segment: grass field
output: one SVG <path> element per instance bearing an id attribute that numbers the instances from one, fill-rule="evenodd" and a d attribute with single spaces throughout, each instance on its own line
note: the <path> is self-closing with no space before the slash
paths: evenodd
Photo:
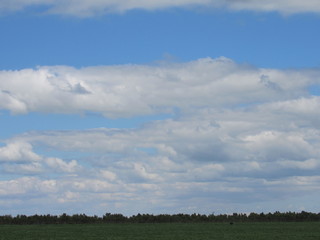
<path id="1" fill-rule="evenodd" d="M 173 223 L 151 224 L 96 224 L 72 225 L 0 225 L 0 240 L 53 240 L 57 239 L 62 240 L 103 240 L 142 240 L 146 239 L 163 240 L 204 240 L 227 239 L 233 240 L 237 239 L 252 240 L 303 240 L 320 239 L 320 222 L 282 223 L 274 223 L 236 223 L 232 225 L 225 223 Z"/>

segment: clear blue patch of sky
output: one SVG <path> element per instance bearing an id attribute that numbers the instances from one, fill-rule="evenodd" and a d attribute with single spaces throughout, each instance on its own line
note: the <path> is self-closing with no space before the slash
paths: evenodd
<path id="1" fill-rule="evenodd" d="M 320 85 L 312 85 L 314 86 L 310 86 L 309 89 L 310 94 L 316 96 L 320 96 Z"/>
<path id="2" fill-rule="evenodd" d="M 31 131 L 64 130 L 78 130 L 98 128 L 136 128 L 140 127 L 144 124 L 154 120 L 168 119 L 172 116 L 168 114 L 162 114 L 129 118 L 113 119 L 108 119 L 99 114 L 89 113 L 81 115 L 73 114 L 54 114 L 32 113 L 21 115 L 12 115 L 7 111 L 0 111 L 0 120 L 1 124 L 0 139 L 8 138 L 18 134 Z"/>
<path id="3" fill-rule="evenodd" d="M 112 14 L 99 17 L 84 19 L 56 16 L 35 15 L 25 12 L 0 17 L 0 50 L 1 54 L 0 69 L 18 69 L 32 67 L 39 65 L 70 65 L 75 67 L 134 63 L 149 63 L 161 59 L 166 53 L 174 56 L 180 61 L 188 61 L 200 58 L 225 56 L 239 62 L 243 62 L 262 67 L 280 68 L 309 67 L 315 67 L 320 66 L 319 50 L 320 34 L 318 27 L 320 23 L 320 17 L 312 14 L 301 14 L 285 17 L 275 13 L 230 12 L 224 11 L 200 12 L 177 9 L 172 9 L 161 11 L 131 11 L 124 14 Z"/>

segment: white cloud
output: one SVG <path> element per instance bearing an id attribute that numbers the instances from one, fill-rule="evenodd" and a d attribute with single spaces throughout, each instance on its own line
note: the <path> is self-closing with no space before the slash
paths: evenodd
<path id="1" fill-rule="evenodd" d="M 320 7 L 317 0 L 297 1 L 299 0 L 266 0 L 264 1 L 256 0 L 179 0 L 172 1 L 166 0 L 154 0 L 150 1 L 146 0 L 79 0 L 77 1 L 69 0 L 4 0 L 0 2 L 0 11 L 5 12 L 22 10 L 32 6 L 43 7 L 45 12 L 53 14 L 61 14 L 85 17 L 113 12 L 123 12 L 135 9 L 155 10 L 175 7 L 186 8 L 198 7 L 207 8 L 220 8 L 222 7 L 233 10 L 272 11 L 276 11 L 288 14 L 304 12 L 320 12 Z"/>
<path id="2" fill-rule="evenodd" d="M 241 119 L 240 129 L 236 129 L 230 122 L 237 121 L 236 117 L 240 110 L 236 109 L 234 114 L 219 112 L 198 112 L 199 115 L 182 117 L 176 120 L 168 120 L 156 121 L 138 129 L 111 130 L 107 129 L 97 129 L 82 131 L 45 132 L 33 133 L 16 136 L 13 140 L 27 141 L 37 146 L 39 144 L 63 153 L 79 151 L 87 155 L 84 165 L 85 171 L 73 168 L 75 175 L 71 175 L 66 171 L 55 181 L 56 196 L 46 196 L 63 210 L 70 203 L 84 205 L 94 202 L 99 210 L 104 209 L 105 204 L 114 211 L 134 214 L 136 210 L 148 212 L 175 211 L 198 211 L 211 212 L 216 204 L 226 209 L 237 203 L 238 211 L 255 211 L 254 204 L 250 207 L 245 204 L 249 202 L 263 205 L 271 201 L 289 201 L 293 197 L 298 197 L 296 190 L 302 191 L 304 195 L 312 197 L 317 185 L 315 176 L 320 169 L 319 159 L 320 131 L 313 128 L 312 124 L 301 129 L 291 125 L 279 128 L 278 123 L 286 120 L 285 115 L 269 112 L 269 116 L 262 125 L 260 111 L 251 109 L 246 119 Z M 72 165 L 60 160 L 56 162 L 61 169 L 67 169 Z M 136 149 L 147 147 L 157 149 L 151 154 Z M 43 165 L 48 173 L 57 171 L 54 166 Z M 49 181 L 51 177 L 45 177 L 40 174 L 38 181 Z M 202 205 L 194 208 L 195 199 Z M 216 124 L 210 123 L 214 119 Z M 30 189 L 25 194 L 30 194 Z M 267 208 L 271 211 L 276 209 Z"/>
<path id="3" fill-rule="evenodd" d="M 263 107 L 267 110 L 268 109 L 273 111 L 277 111 L 280 113 L 285 113 L 297 115 L 302 115 L 310 117 L 314 117 L 319 118 L 320 114 L 317 110 L 320 106 L 320 97 L 318 96 L 314 96 L 306 98 L 301 98 L 290 100 L 279 102 L 275 102 Z"/>
<path id="4" fill-rule="evenodd" d="M 64 172 L 71 173 L 76 171 L 79 170 L 79 166 L 76 160 L 73 160 L 68 163 L 62 160 L 63 159 L 55 158 L 49 158 L 45 159 L 46 164 L 51 168 L 55 170 L 61 172 L 59 171 Z"/>
<path id="5" fill-rule="evenodd" d="M 275 132 L 265 131 L 267 132 L 262 132 L 257 135 L 253 136 L 247 136 L 245 141 L 249 142 L 246 144 L 248 150 L 255 154 L 256 157 L 259 157 L 269 159 L 270 161 L 278 159 L 305 159 L 309 157 L 315 157 L 319 152 L 317 149 L 317 145 L 311 144 L 310 140 L 306 140 L 307 135 L 302 133 L 291 132 L 291 133 L 286 132 L 278 133 L 280 132 Z"/>
<path id="6" fill-rule="evenodd" d="M 40 174 L 45 171 L 41 163 L 37 162 L 31 162 L 33 163 L 19 164 L 8 164 L 8 163 L 3 165 L 3 172 L 11 174 L 28 175 L 35 175 Z"/>
<path id="7" fill-rule="evenodd" d="M 12 196 L 13 197 L 27 195 L 37 195 L 47 193 L 55 192 L 56 190 L 56 181 L 52 180 L 41 180 L 37 178 L 33 177 L 21 177 L 23 178 L 19 178 L 12 180 L 4 181 L 0 181 L 0 195 L 3 197 L 8 197 Z"/>
<path id="8" fill-rule="evenodd" d="M 102 177 L 110 181 L 115 181 L 117 179 L 117 175 L 113 172 L 106 170 L 100 170 L 100 175 L 101 173 Z"/>
<path id="9" fill-rule="evenodd" d="M 207 58 L 191 62 L 162 66 L 127 65 L 99 67 L 91 67 L 80 69 L 76 69 L 68 67 L 41 67 L 37 69 L 26 69 L 18 71 L 0 71 L 0 100 L 0 108 L 9 110 L 14 114 L 33 112 L 67 113 L 98 112 L 106 116 L 114 118 L 173 112 L 178 108 L 184 110 L 202 107 L 213 107 L 242 106 L 259 102 L 280 101 L 308 95 L 307 87 L 320 81 L 314 78 L 315 74 L 319 75 L 318 71 L 281 71 L 269 69 L 261 69 L 237 64 L 226 58 L 213 59 Z"/>
<path id="10" fill-rule="evenodd" d="M 9 173 L 25 175 L 33 175 L 42 174 L 46 172 L 69 173 L 77 172 L 81 171 L 81 167 L 78 164 L 76 160 L 74 160 L 67 162 L 59 158 L 50 157 L 46 158 L 36 153 L 35 152 L 31 143 L 22 141 L 9 141 L 6 145 L 0 148 L 0 164 L 2 161 L 2 171 L 7 174 Z"/>
<path id="11" fill-rule="evenodd" d="M 288 168 L 288 167 L 292 168 L 305 169 L 307 170 L 318 169 L 320 165 L 320 160 L 318 159 L 307 159 L 309 160 L 301 161 L 291 161 L 289 160 L 281 161 L 280 164 L 281 165 L 284 167 Z"/>
<path id="12" fill-rule="evenodd" d="M 9 142 L 6 146 L 2 147 L 0 147 L 0 162 L 25 162 L 34 161 L 38 161 L 42 158 L 40 156 L 33 152 L 32 148 L 33 148 L 31 144 L 27 142 L 23 142 L 18 141 L 14 142 Z"/>
<path id="13" fill-rule="evenodd" d="M 229 4 L 227 3 L 232 9 L 239 10 L 243 10 L 266 11 L 279 11 L 284 13 L 315 12 L 319 12 L 320 8 L 319 4 L 317 0 L 308 0 L 303 2 L 298 0 L 269 0 L 265 1 L 253 0 L 242 0 L 238 1 L 236 0 L 233 0 L 224 2 L 229 2 Z"/>
<path id="14" fill-rule="evenodd" d="M 116 118 L 172 112 L 172 118 L 156 120 L 135 129 L 111 129 L 105 128 L 74 131 L 34 131 L 3 140 L 5 145 L 0 147 L 0 167 L 3 178 L 0 182 L 0 193 L 14 202 L 22 198 L 29 199 L 25 206 L 30 206 L 35 203 L 47 202 L 64 212 L 86 209 L 88 213 L 101 214 L 106 210 L 134 214 L 138 211 L 157 213 L 170 212 L 198 212 L 227 211 L 261 211 L 257 206 L 264 206 L 263 211 L 279 210 L 271 207 L 284 202 L 300 208 L 299 201 L 309 202 L 313 211 L 320 211 L 312 203 L 311 198 L 320 199 L 314 192 L 319 189 L 320 152 L 319 103 L 318 96 L 311 96 L 307 89 L 311 86 L 319 83 L 320 72 L 316 70 L 289 70 L 261 69 L 250 66 L 237 64 L 227 58 L 213 59 L 208 58 L 186 63 L 177 63 L 160 66 L 125 65 L 76 69 L 63 66 L 0 72 L 0 88 L 3 94 L 10 94 L 15 100 L 24 104 L 24 112 L 37 111 L 48 111 L 64 113 L 92 111 Z M 17 114 L 16 108 L 0 102 L 1 107 Z M 45 213 L 51 210 L 43 206 Z"/>

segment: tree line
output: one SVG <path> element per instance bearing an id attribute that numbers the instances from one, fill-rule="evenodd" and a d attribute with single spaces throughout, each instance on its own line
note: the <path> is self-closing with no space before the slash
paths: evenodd
<path id="1" fill-rule="evenodd" d="M 228 222 L 232 223 L 241 222 L 277 222 L 281 221 L 285 222 L 320 221 L 320 213 L 315 213 L 303 211 L 298 213 L 296 212 L 280 212 L 278 211 L 273 213 L 256 213 L 244 214 L 246 213 L 221 214 L 217 215 L 213 214 L 206 215 L 202 214 L 161 214 L 157 215 L 149 214 L 139 214 L 127 217 L 121 214 L 106 213 L 101 217 L 95 216 L 88 216 L 85 214 L 80 214 L 68 215 L 64 213 L 61 215 L 38 215 L 38 214 L 29 216 L 23 215 L 19 215 L 15 216 L 7 215 L 0 216 L 0 224 L 15 224 L 19 225 L 32 224 L 81 224 L 116 223 L 189 223 L 212 222 Z"/>

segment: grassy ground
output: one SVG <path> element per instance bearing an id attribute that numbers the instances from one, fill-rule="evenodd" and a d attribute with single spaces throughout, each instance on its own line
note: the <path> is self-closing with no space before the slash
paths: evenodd
<path id="1" fill-rule="evenodd" d="M 226 223 L 195 223 L 147 224 L 98 224 L 76 225 L 27 225 L 23 226 L 11 225 L 0 225 L 0 240 L 78 240 L 87 239 L 98 240 L 144 240 L 148 239 L 157 240 L 232 240 L 240 239 L 251 240 L 302 240 L 320 239 L 320 222 L 303 222 L 301 223 L 236 223 L 233 225 Z"/>

